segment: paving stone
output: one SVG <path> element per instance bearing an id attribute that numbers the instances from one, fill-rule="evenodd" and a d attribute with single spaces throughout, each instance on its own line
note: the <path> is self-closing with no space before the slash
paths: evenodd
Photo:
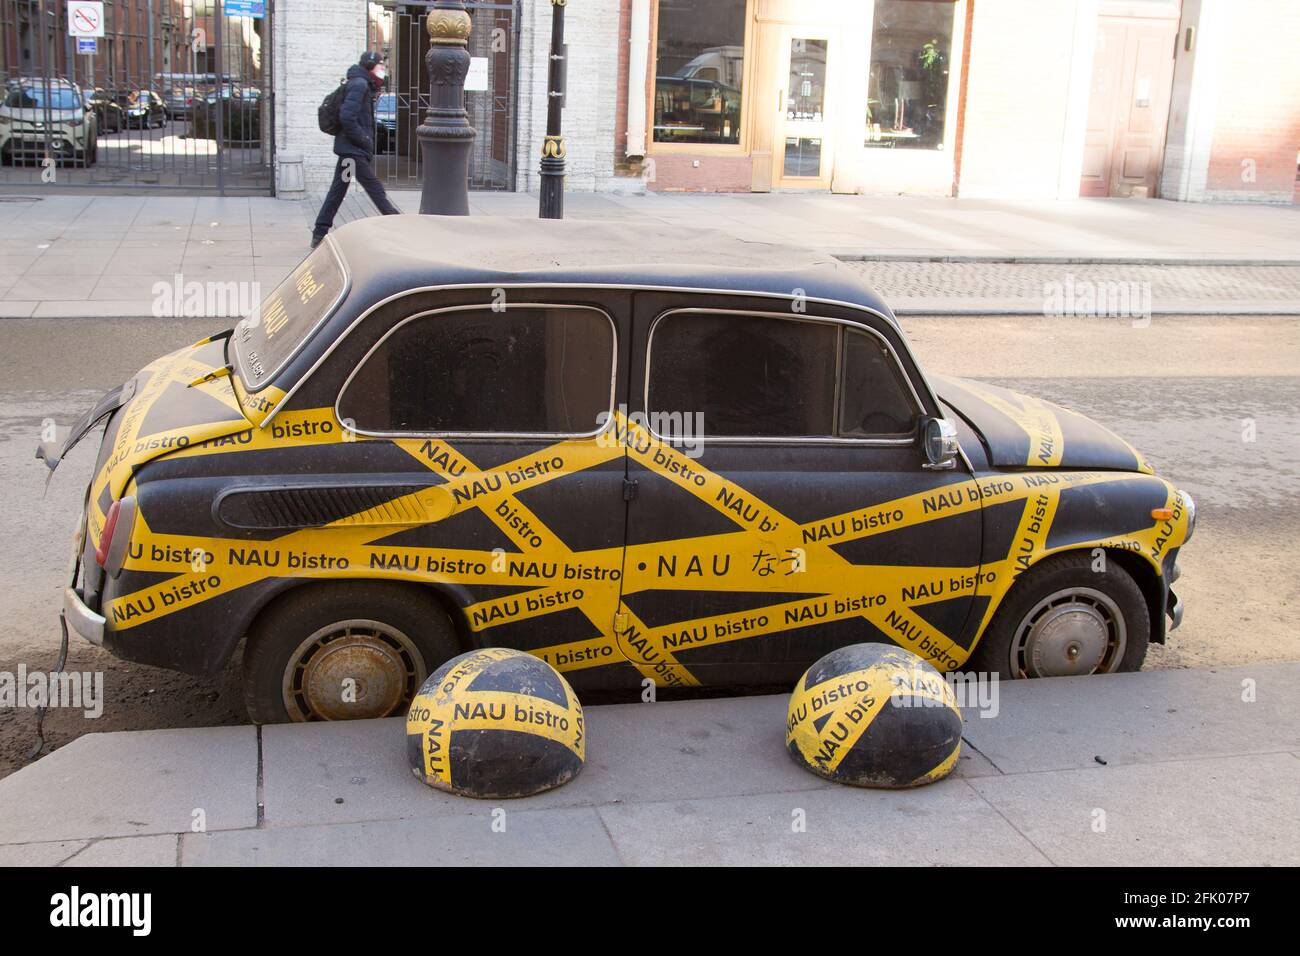
<path id="1" fill-rule="evenodd" d="M 194 810 L 203 810 L 208 831 L 256 824 L 257 742 L 253 726 L 87 734 L 0 781 L 0 844 L 81 839 L 190 831 Z"/>
<path id="2" fill-rule="evenodd" d="M 1147 306 L 1155 310 L 1170 312 L 1169 303 L 1220 303 L 1243 299 L 1275 301 L 1282 304 L 1300 299 L 1300 266 L 1266 266 L 1012 263 L 1002 262 L 854 261 L 846 265 L 863 277 L 892 305 L 897 300 L 922 300 L 938 310 L 948 301 L 965 300 L 974 309 L 982 302 L 991 302 L 1004 309 L 1015 303 L 1032 305 L 1032 311 L 1040 314 L 1051 297 L 1057 294 L 1064 305 L 1066 289 L 1073 289 L 1072 307 L 1083 307 L 1085 294 L 1097 295 L 1104 315 L 1106 302 L 1128 303 L 1135 311 Z"/>
<path id="3" fill-rule="evenodd" d="M 599 810 L 622 860 L 629 865 L 830 865 L 847 866 L 938 865 L 1045 865 L 1048 861 L 963 780 L 950 779 L 925 787 L 901 792 L 843 787 L 796 794 L 764 794 L 731 799 L 683 800 L 602 806 Z"/>
<path id="4" fill-rule="evenodd" d="M 0 867 L 45 867 L 58 865 L 86 846 L 88 841 L 51 841 L 0 845 Z"/>
<path id="5" fill-rule="evenodd" d="M 182 865 L 408 866 L 425 868 L 443 866 L 479 865 L 504 866 L 614 865 L 619 859 L 596 811 L 590 808 L 554 809 L 535 811 L 515 809 L 514 803 L 499 809 L 478 803 L 472 812 L 431 819 L 244 830 L 186 835 L 182 838 Z"/>
<path id="6" fill-rule="evenodd" d="M 109 838 L 91 842 L 82 850 L 64 861 L 61 865 L 72 867 L 165 867 L 177 865 L 177 848 L 178 838 L 174 833 L 148 836 Z"/>
<path id="7" fill-rule="evenodd" d="M 988 777 L 967 782 L 1055 864 L 1077 866 L 1247 866 L 1300 864 L 1300 826 L 1294 809 L 1300 789 L 1300 761 L 1286 753 L 1239 756 Z"/>
<path id="8" fill-rule="evenodd" d="M 968 717 L 964 736 L 1004 774 L 1097 766 L 1097 756 L 1110 765 L 1144 763 L 1181 758 L 1290 751 L 1300 746 L 1300 697 L 1294 691 L 1300 676 L 1300 662 L 1207 670 L 1163 670 L 1138 673 L 1001 683 L 998 716 L 992 719 Z M 1255 702 L 1242 702 L 1243 682 L 1254 681 Z"/>
<path id="9" fill-rule="evenodd" d="M 801 791 L 834 786 L 795 765 L 785 752 L 783 740 L 787 695 L 603 706 L 587 709 L 587 763 L 578 777 L 561 788 L 510 803 L 527 808 L 585 805 L 625 801 L 633 802 L 682 797 L 732 796 L 769 791 Z M 431 789 L 415 779 L 406 762 L 403 719 L 332 724 L 316 723 L 271 726 L 263 729 L 265 819 L 268 827 L 418 816 L 441 816 L 462 812 L 470 800 Z"/>

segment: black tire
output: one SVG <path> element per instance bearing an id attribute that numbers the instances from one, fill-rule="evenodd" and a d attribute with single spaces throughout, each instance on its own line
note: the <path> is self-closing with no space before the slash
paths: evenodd
<path id="1" fill-rule="evenodd" d="M 1144 661 L 1151 633 L 1150 613 L 1144 595 L 1132 576 L 1108 555 L 1103 570 L 1094 572 L 1092 553 L 1073 552 L 1046 559 L 1025 572 L 1016 582 L 995 613 L 979 643 L 963 669 L 974 672 L 997 673 L 1002 680 L 1040 676 L 1032 667 L 1013 665 L 1012 651 L 1027 617 L 1051 596 L 1077 589 L 1100 593 L 1106 598 L 1123 623 L 1123 645 L 1116 642 L 1117 626 L 1110 627 L 1111 639 L 1098 666 L 1083 673 L 1133 672 L 1140 669 Z M 1017 647 L 1017 660 L 1024 661 L 1023 647 Z M 1096 611 L 1104 617 L 1110 609 Z"/>
<path id="2" fill-rule="evenodd" d="M 252 721 L 262 724 L 309 720 L 381 717 L 403 714 L 426 676 L 460 651 L 451 619 L 436 598 L 414 586 L 391 582 L 321 582 L 302 586 L 276 600 L 260 614 L 249 631 L 243 658 L 244 699 Z M 345 679 L 351 678 L 354 701 L 343 701 Z"/>

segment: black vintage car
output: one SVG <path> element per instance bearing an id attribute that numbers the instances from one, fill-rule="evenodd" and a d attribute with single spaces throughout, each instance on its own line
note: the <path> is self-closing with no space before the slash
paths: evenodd
<path id="1" fill-rule="evenodd" d="M 354 222 L 331 234 L 246 321 L 151 364 L 100 401 L 46 459 L 51 466 L 96 422 L 106 421 L 63 613 L 74 631 L 127 659 L 203 674 L 223 669 L 241 643 L 248 710 L 257 722 L 399 714 L 429 672 L 463 649 L 493 644 L 524 649 L 560 668 L 577 688 L 789 683 L 832 648 L 861 641 L 895 642 L 947 670 L 970 667 L 1014 678 L 1135 670 L 1182 614 L 1170 587 L 1196 514 L 1190 497 L 1156 476 L 1133 448 L 1096 422 L 1037 399 L 974 382 L 926 377 L 887 306 L 854 274 L 827 256 L 677 227 L 396 215 Z"/>
<path id="2" fill-rule="evenodd" d="M 168 122 L 168 113 L 164 101 L 160 95 L 148 89 L 120 90 L 116 98 L 121 111 L 124 123 L 127 127 L 145 129 L 160 128 Z"/>

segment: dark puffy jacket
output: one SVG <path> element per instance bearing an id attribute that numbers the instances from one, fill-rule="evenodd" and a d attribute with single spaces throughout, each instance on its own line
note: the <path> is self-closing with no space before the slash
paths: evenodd
<path id="1" fill-rule="evenodd" d="M 333 150 L 336 155 L 363 158 L 369 160 L 374 154 L 374 108 L 379 86 L 362 66 L 355 64 L 348 68 L 346 76 L 346 91 L 340 107 L 341 130 L 335 137 Z"/>

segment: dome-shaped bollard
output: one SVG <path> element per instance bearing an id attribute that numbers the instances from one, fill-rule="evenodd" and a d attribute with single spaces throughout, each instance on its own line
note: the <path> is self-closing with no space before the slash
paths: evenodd
<path id="1" fill-rule="evenodd" d="M 848 785 L 882 788 L 905 788 L 933 782 L 949 774 L 958 760 L 963 722 L 951 687 L 932 665 L 908 651 L 886 644 L 866 643 L 843 647 L 821 658 L 808 669 L 796 686 L 789 705 L 786 746 L 794 761 L 817 775 Z"/>
<path id="2" fill-rule="evenodd" d="M 411 703 L 406 726 L 408 759 L 416 777 L 436 788 L 475 798 L 506 798 L 527 796 L 562 785 L 576 776 L 584 764 L 585 730 L 582 707 L 569 684 L 554 668 L 531 654 L 504 648 L 488 648 L 465 653 L 447 662 L 427 679 Z"/>

